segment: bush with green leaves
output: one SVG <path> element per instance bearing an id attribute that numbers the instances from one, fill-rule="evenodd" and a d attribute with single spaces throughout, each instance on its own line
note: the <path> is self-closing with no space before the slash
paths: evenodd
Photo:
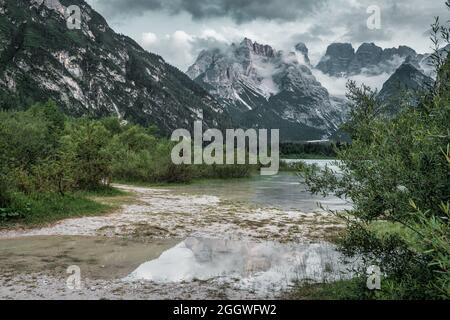
<path id="1" fill-rule="evenodd" d="M 82 119 L 70 123 L 62 140 L 62 154 L 66 157 L 68 167 L 66 168 L 72 175 L 76 188 L 84 190 L 94 190 L 99 188 L 108 183 L 111 179 L 111 170 L 112 158 L 107 149 L 111 138 L 109 133 L 101 123 L 92 120 Z"/>
<path id="2" fill-rule="evenodd" d="M 36 183 L 33 179 L 33 170 L 43 162 L 50 162 L 56 160 L 55 155 L 59 147 L 59 141 L 64 125 L 64 120 L 63 116 L 52 102 L 34 105 L 30 110 L 23 112 L 0 112 L 0 151 L 2 183 L 2 189 L 16 189 L 26 193 L 30 193 L 36 190 Z"/>
<path id="3" fill-rule="evenodd" d="M 154 129 L 128 124 L 120 125 L 120 121 L 109 119 L 107 127 L 112 137 L 107 148 L 107 152 L 112 156 L 111 167 L 111 173 L 114 178 L 122 181 L 155 182 L 187 182 L 191 180 L 190 170 L 185 166 L 177 166 L 173 165 L 170 156 L 173 143 L 162 138 L 156 138 L 152 133 Z M 116 124 L 119 123 L 119 128 Z"/>
<path id="4" fill-rule="evenodd" d="M 136 181 L 154 183 L 184 183 L 192 181 L 193 179 L 210 178 L 221 178 L 219 179 L 245 177 L 251 174 L 253 166 L 247 165 L 174 165 L 171 158 L 171 152 L 176 143 L 163 138 L 156 138 L 152 135 L 153 129 L 130 124 L 122 125 L 120 130 L 117 125 L 118 120 L 107 119 L 107 122 L 112 134 L 116 133 L 112 138 L 108 148 L 108 152 L 112 157 L 112 176 L 116 179 L 124 181 Z"/>
<path id="5" fill-rule="evenodd" d="M 407 107 L 410 99 L 404 99 L 405 106 L 399 105 L 397 115 L 393 116 L 384 111 L 384 106 L 376 99 L 376 92 L 365 86 L 358 87 L 351 81 L 348 86 L 351 105 L 351 119 L 344 128 L 352 137 L 351 145 L 337 151 L 339 174 L 328 168 L 322 171 L 315 168 L 306 168 L 303 173 L 312 192 L 325 194 L 332 193 L 353 202 L 353 209 L 342 213 L 337 213 L 348 225 L 346 234 L 338 243 L 344 255 L 362 258 L 361 281 L 365 281 L 364 273 L 369 265 L 379 265 L 385 274 L 381 291 L 370 292 L 366 290 L 360 294 L 368 298 L 393 299 L 429 299 L 450 298 L 449 240 L 450 165 L 449 161 L 450 131 L 450 103 L 449 99 L 450 77 L 450 59 L 437 64 L 438 76 L 435 87 L 421 97 L 417 107 Z M 448 27 L 438 27 L 443 37 L 448 42 Z"/>

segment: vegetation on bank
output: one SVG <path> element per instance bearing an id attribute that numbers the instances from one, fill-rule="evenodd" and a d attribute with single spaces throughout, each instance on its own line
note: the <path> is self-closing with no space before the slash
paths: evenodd
<path id="1" fill-rule="evenodd" d="M 329 283 L 301 283 L 296 286 L 294 290 L 289 293 L 285 298 L 292 300 L 361 300 L 366 298 L 360 294 L 368 289 L 365 284 L 361 279 L 356 278 L 349 280 L 345 280 Z"/>
<path id="2" fill-rule="evenodd" d="M 280 143 L 280 157 L 283 159 L 322 159 L 326 160 L 330 159 L 335 159 L 337 155 L 337 150 L 341 149 L 345 144 L 339 142 L 335 143 L 329 142 L 289 142 L 285 143 Z"/>
<path id="3" fill-rule="evenodd" d="M 350 81 L 348 97 L 351 102 L 351 119 L 344 129 L 351 135 L 352 144 L 336 152 L 341 172 L 337 175 L 328 169 L 322 171 L 312 167 L 303 170 L 309 187 L 314 193 L 325 194 L 330 192 L 353 201 L 354 209 L 338 215 L 347 222 L 346 234 L 337 242 L 341 251 L 346 257 L 360 257 L 363 266 L 357 271 L 357 277 L 350 281 L 318 286 L 311 286 L 298 290 L 300 295 L 302 290 L 310 290 L 314 296 L 343 299 L 450 299 L 450 168 L 450 60 L 439 53 L 439 35 L 449 44 L 450 32 L 448 27 L 440 26 L 438 19 L 433 26 L 436 51 L 433 57 L 437 72 L 436 84 L 422 95 L 418 106 L 411 106 L 408 98 L 398 108 L 398 114 L 394 117 L 386 115 L 384 107 L 376 98 L 376 93 L 366 86 L 359 87 Z M 366 284 L 368 266 L 377 265 L 382 270 L 381 290 L 368 291 Z"/>
<path id="4" fill-rule="evenodd" d="M 0 228 L 7 228 L 19 226 L 36 227 L 52 223 L 68 218 L 91 216 L 110 213 L 117 206 L 98 202 L 99 198 L 106 200 L 124 194 L 118 190 L 111 188 L 103 190 L 78 192 L 62 195 L 56 193 L 34 194 L 26 194 L 18 192 L 14 193 L 11 198 L 10 208 L 0 208 Z"/>
<path id="5" fill-rule="evenodd" d="M 202 178 L 236 178 L 250 175 L 253 167 L 244 165 L 218 165 L 208 166 L 174 165 L 171 160 L 173 142 L 156 136 L 154 127 L 144 127 L 122 122 L 116 118 L 107 118 L 95 120 L 85 118 L 75 119 L 66 117 L 53 102 L 35 104 L 26 111 L 0 111 L 0 225 L 9 225 L 13 223 L 33 224 L 41 222 L 49 222 L 75 215 L 101 213 L 107 211 L 108 207 L 88 199 L 92 196 L 118 194 L 110 185 L 113 180 L 148 183 L 185 183 Z"/>

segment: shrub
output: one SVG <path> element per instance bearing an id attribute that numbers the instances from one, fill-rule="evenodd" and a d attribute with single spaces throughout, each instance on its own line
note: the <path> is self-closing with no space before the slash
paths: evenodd
<path id="1" fill-rule="evenodd" d="M 309 167 L 303 171 L 312 192 L 325 194 L 330 192 L 353 201 L 354 209 L 338 215 L 347 221 L 347 233 L 339 243 L 341 250 L 348 256 L 362 258 L 364 265 L 361 270 L 361 279 L 367 266 L 375 264 L 380 266 L 386 275 L 380 292 L 368 294 L 371 298 L 394 299 L 427 299 L 450 298 L 449 237 L 450 168 L 449 164 L 450 134 L 448 128 L 450 116 L 450 103 L 448 92 L 450 85 L 450 57 L 444 64 L 437 64 L 438 77 L 435 88 L 420 98 L 420 104 L 414 108 L 404 108 L 400 105 L 398 114 L 394 117 L 387 116 L 376 98 L 376 93 L 366 86 L 358 87 L 353 83 L 349 83 L 349 98 L 351 102 L 351 120 L 346 126 L 346 131 L 352 135 L 352 145 L 338 151 L 340 173 L 336 174 L 329 169 L 321 172 Z M 449 34 L 447 28 L 438 28 L 446 38 L 447 43 Z M 405 106 L 410 102 L 405 97 Z"/>
<path id="2" fill-rule="evenodd" d="M 111 179 L 111 164 L 112 158 L 107 149 L 110 137 L 108 132 L 103 125 L 95 121 L 91 121 L 84 119 L 71 123 L 63 140 L 62 152 L 66 158 L 75 184 L 78 188 L 91 190 L 96 189 L 108 183 Z"/>

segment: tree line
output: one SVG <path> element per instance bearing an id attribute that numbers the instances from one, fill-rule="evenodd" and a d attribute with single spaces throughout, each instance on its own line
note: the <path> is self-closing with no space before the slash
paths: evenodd
<path id="1" fill-rule="evenodd" d="M 69 196 L 75 192 L 100 190 L 109 187 L 112 181 L 155 183 L 186 183 L 199 178 L 234 178 L 248 176 L 252 170 L 251 166 L 224 165 L 200 166 L 174 165 L 171 160 L 171 153 L 174 143 L 167 139 L 157 136 L 155 126 L 145 127 L 126 122 L 113 117 L 100 119 L 72 118 L 65 116 L 54 102 L 36 103 L 25 111 L 0 111 L 0 220 L 19 219 L 25 215 L 33 214 L 33 208 L 28 205 L 30 198 L 41 198 L 47 195 Z"/>

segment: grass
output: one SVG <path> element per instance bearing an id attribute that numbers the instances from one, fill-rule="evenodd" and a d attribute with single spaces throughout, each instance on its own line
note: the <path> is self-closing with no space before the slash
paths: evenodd
<path id="1" fill-rule="evenodd" d="M 418 242 L 418 236 L 415 232 L 403 225 L 399 223 L 384 221 L 377 221 L 371 223 L 369 227 L 370 231 L 372 231 L 376 234 L 381 237 L 385 237 L 391 235 L 397 235 L 407 243 L 410 247 L 416 248 Z"/>
<path id="2" fill-rule="evenodd" d="M 285 298 L 292 300 L 359 300 L 363 298 L 360 296 L 362 281 L 356 278 L 349 280 L 343 280 L 331 283 L 320 284 L 304 283 L 295 285 L 295 289 Z"/>
<path id="3" fill-rule="evenodd" d="M 21 227 L 29 228 L 42 226 L 57 222 L 68 218 L 72 218 L 108 214 L 118 207 L 118 203 L 111 201 L 101 201 L 127 195 L 125 192 L 112 188 L 105 188 L 95 191 L 86 191 L 63 195 L 52 193 L 44 194 L 26 195 L 19 193 L 14 193 L 14 211 L 21 213 L 18 218 L 7 220 L 0 220 L 0 228 L 5 229 Z"/>

